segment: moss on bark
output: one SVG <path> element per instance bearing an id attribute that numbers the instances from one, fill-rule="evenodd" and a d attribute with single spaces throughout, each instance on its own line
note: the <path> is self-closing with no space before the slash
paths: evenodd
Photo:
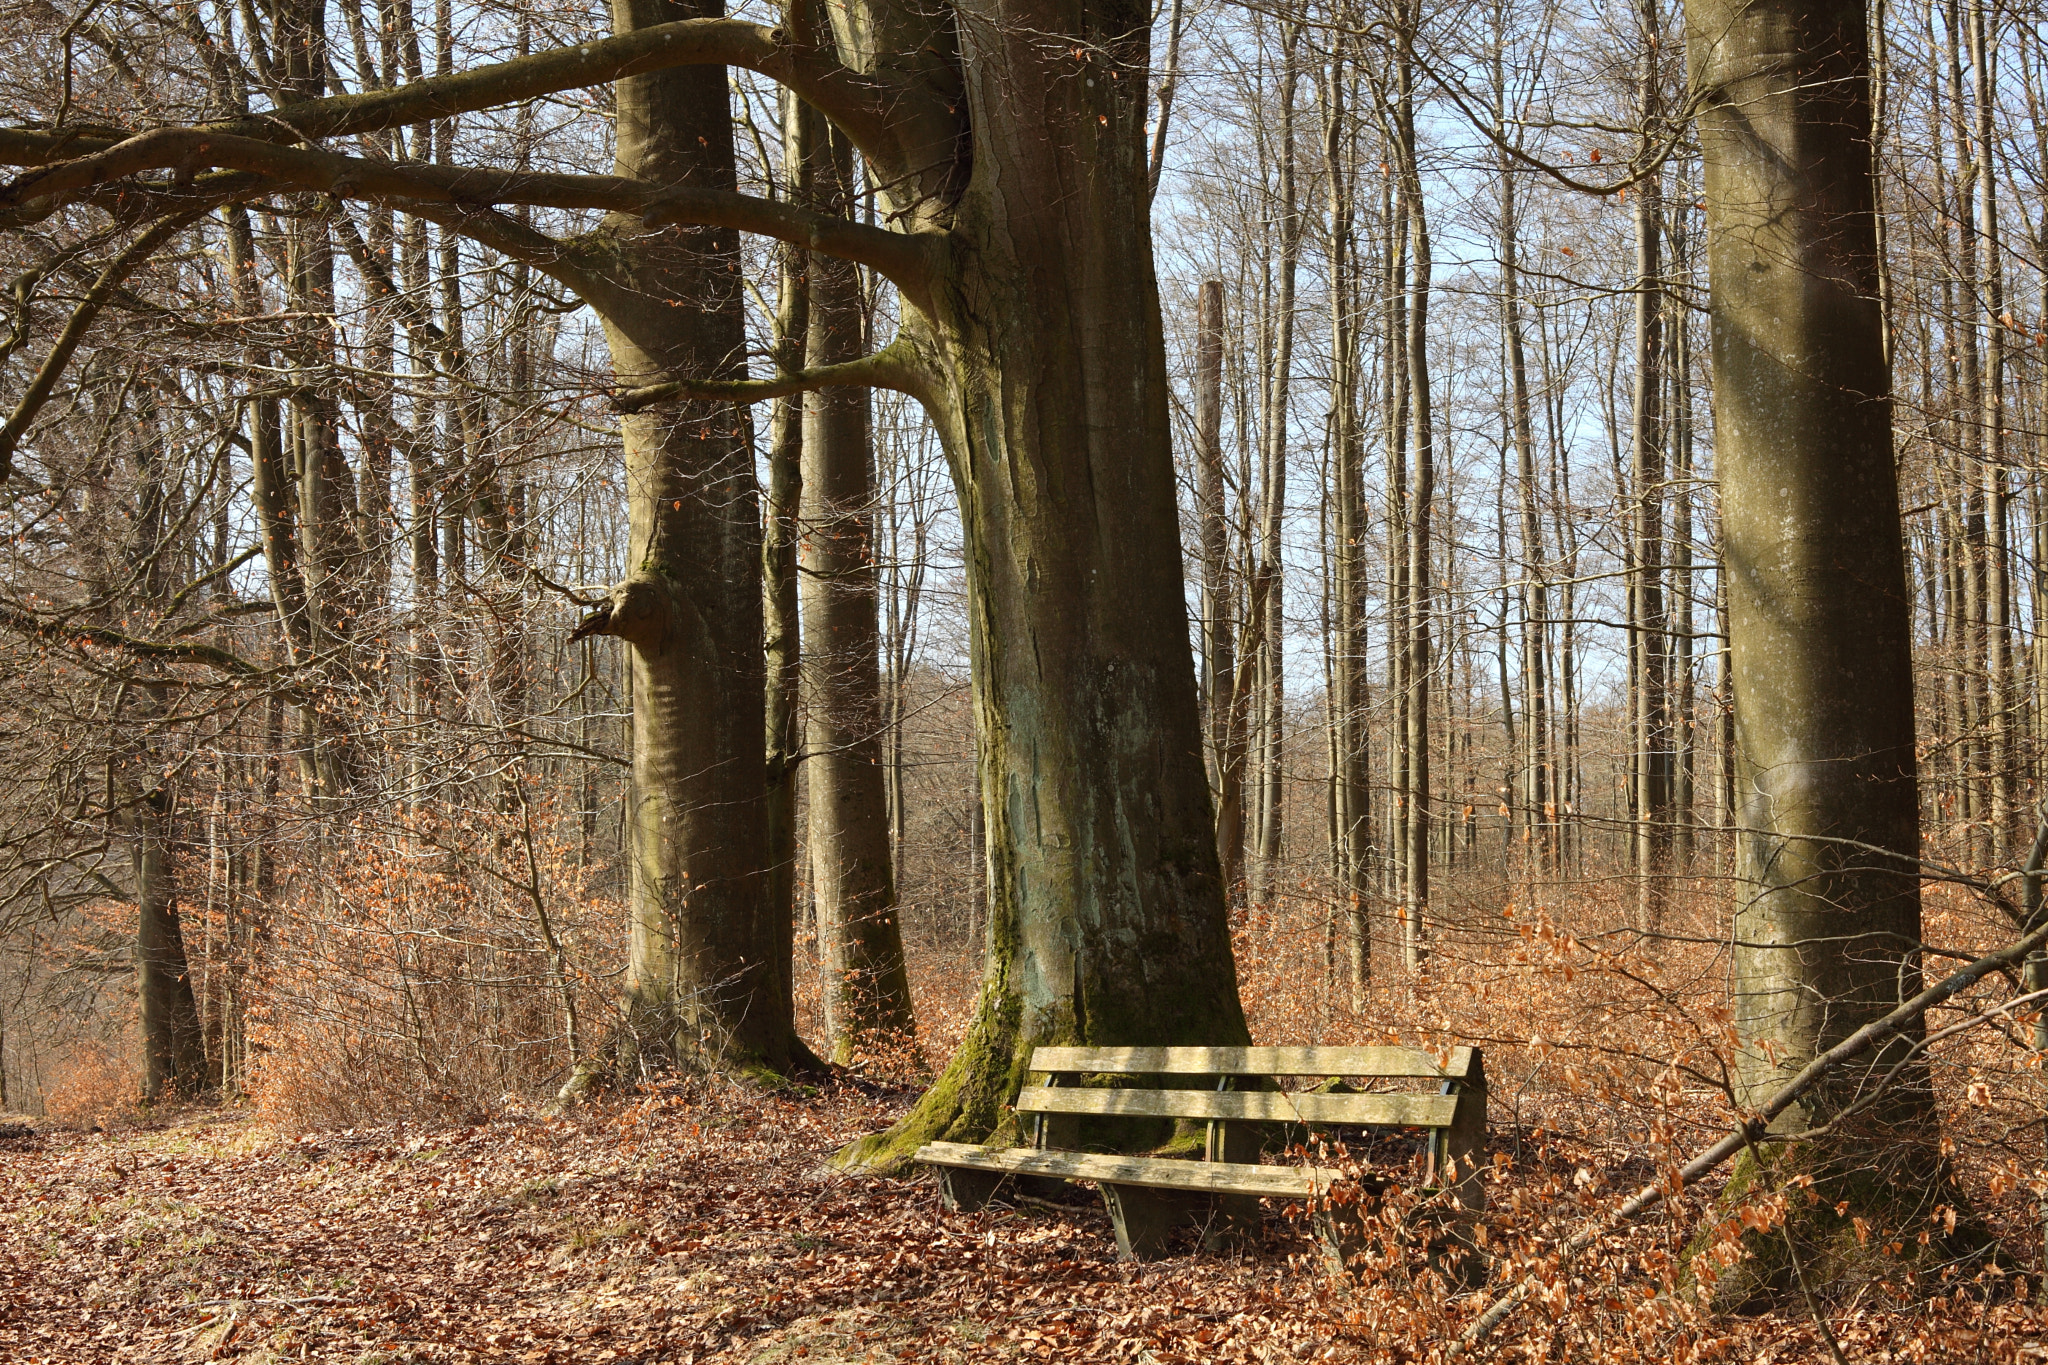
<path id="1" fill-rule="evenodd" d="M 1854 1142 L 1800 1142 L 1755 1149 L 1741 1155 L 1716 1204 L 1721 1216 L 1695 1236 L 1684 1257 L 1687 1279 L 1718 1312 L 1753 1313 L 1796 1303 L 1805 1291 L 1821 1304 L 1850 1300 L 1876 1282 L 1915 1283 L 1922 1293 L 1936 1292 L 1948 1281 L 1944 1272 L 1971 1273 L 2001 1255 L 1996 1241 L 1972 1211 L 1948 1163 L 1923 1133 L 1907 1141 L 1881 1142 L 1866 1135 Z M 1767 1214 L 1761 1225 L 1741 1215 L 1752 1206 Z"/>

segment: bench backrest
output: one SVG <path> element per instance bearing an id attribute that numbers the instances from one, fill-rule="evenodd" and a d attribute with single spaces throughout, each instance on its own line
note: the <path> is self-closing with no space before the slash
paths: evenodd
<path id="1" fill-rule="evenodd" d="M 1226 1048 L 1100 1048 L 1044 1047 L 1033 1052 L 1032 1071 L 1046 1073 L 1049 1084 L 1024 1087 L 1015 1104 L 1019 1114 L 1168 1118 L 1192 1120 L 1402 1127 L 1449 1129 L 1458 1121 L 1461 1092 L 1477 1070 L 1475 1049 L 1460 1046 L 1443 1059 L 1424 1051 L 1393 1047 Z M 1441 1093 L 1328 1093 L 1222 1088 L 1238 1077 L 1346 1077 L 1437 1079 Z M 1218 1089 L 1081 1087 L 1071 1083 L 1082 1074 L 1218 1078 Z"/>
<path id="2" fill-rule="evenodd" d="M 1343 1077 L 1465 1079 L 1471 1071 L 1478 1050 L 1464 1046 L 1453 1048 L 1445 1059 L 1423 1050 L 1388 1046 L 1330 1047 L 1128 1047 L 1110 1048 L 1042 1047 L 1035 1050 L 1030 1070 L 1047 1073 L 1249 1076 Z"/>

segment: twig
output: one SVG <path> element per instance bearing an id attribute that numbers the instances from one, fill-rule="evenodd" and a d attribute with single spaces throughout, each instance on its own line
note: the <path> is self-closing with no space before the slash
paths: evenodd
<path id="1" fill-rule="evenodd" d="M 1557 1250 L 1559 1263 L 1593 1245 L 1603 1235 L 1694 1184 L 1765 1134 L 1773 1121 L 1842 1066 L 1866 1054 L 1918 1022 L 1932 1008 L 1948 1001 L 1986 976 L 2010 968 L 2048 944 L 2048 924 L 2043 924 L 2022 938 L 1984 956 L 1923 991 L 1813 1059 L 1798 1074 L 1736 1128 L 1681 1168 L 1667 1184 L 1650 1183 L 1613 1211 L 1569 1237 Z M 1464 1330 L 1451 1353 L 1464 1354 L 1483 1342 L 1544 1283 L 1541 1274 L 1533 1271 L 1501 1296 Z"/>

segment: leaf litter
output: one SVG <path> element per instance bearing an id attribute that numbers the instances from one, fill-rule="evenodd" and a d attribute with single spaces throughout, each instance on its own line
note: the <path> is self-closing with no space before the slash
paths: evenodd
<path id="1" fill-rule="evenodd" d="M 839 1145 L 896 1117 L 912 1095 L 849 1087 L 781 1094 L 693 1082 L 554 1118 L 520 1111 L 483 1125 L 429 1129 L 403 1126 L 288 1135 L 237 1109 L 192 1109 L 145 1127 L 84 1134 L 42 1129 L 0 1145 L 0 1359 L 18 1365 L 232 1361 L 465 1362 L 787 1365 L 887 1365 L 892 1361 L 1248 1362 L 1437 1360 L 1482 1303 L 1393 1254 L 1356 1286 L 1327 1270 L 1301 1220 L 1269 1213 L 1260 1243 L 1227 1257 L 1188 1247 L 1158 1263 L 1120 1264 L 1100 1205 L 1029 1200 L 972 1214 L 945 1213 L 930 1178 L 849 1177 L 824 1162 Z M 1571 1268 L 1486 1351 L 1499 1361 L 1821 1361 L 1826 1348 L 1800 1312 L 1718 1321 L 1657 1292 L 1657 1248 L 1668 1229 L 1639 1229 Z M 1850 1361 L 2047 1361 L 2048 1314 L 2025 1301 L 1959 1288 L 1946 1298 L 1852 1303 L 1833 1323 Z M 1503 1254 L 1494 1280 L 1533 1264 L 1598 1194 L 1584 1173 L 1628 1165 L 1629 1155 L 1556 1134 L 1517 1161 L 1495 1160 L 1490 1230 Z"/>

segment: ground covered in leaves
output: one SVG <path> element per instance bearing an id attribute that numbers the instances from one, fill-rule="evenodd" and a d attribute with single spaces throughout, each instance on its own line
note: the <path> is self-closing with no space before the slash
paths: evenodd
<path id="1" fill-rule="evenodd" d="M 901 1361 L 1399 1361 L 1439 1359 L 1488 1294 L 1452 1295 L 1415 1265 L 1388 1264 L 1361 1288 L 1332 1278 L 1297 1221 L 1269 1215 L 1262 1244 L 1232 1257 L 1197 1252 L 1138 1266 L 1118 1264 L 1107 1221 L 1092 1202 L 945 1214 L 928 1179 L 848 1178 L 822 1163 L 841 1141 L 888 1120 L 910 1096 L 853 1091 L 775 1096 L 725 1090 L 658 1093 L 556 1120 L 529 1113 L 470 1128 L 353 1130 L 288 1136 L 237 1110 L 197 1110 L 93 1134 L 38 1128 L 0 1139 L 0 1362 L 395 1361 L 652 1362 L 805 1365 Z M 1716 1321 L 1656 1291 L 1656 1245 L 1671 1235 L 1649 1227 L 1584 1266 L 1569 1267 L 1483 1353 L 1499 1360 L 1815 1361 L 1831 1359 L 1807 1313 Z M 2048 1313 L 1973 1285 L 1927 1303 L 1868 1296 L 1831 1314 L 1839 1347 L 1850 1362 L 2043 1360 Z M 1555 1135 L 1495 1164 L 1496 1245 L 1523 1248 L 1497 1260 L 1496 1283 L 1614 1195 L 1628 1157 Z"/>

